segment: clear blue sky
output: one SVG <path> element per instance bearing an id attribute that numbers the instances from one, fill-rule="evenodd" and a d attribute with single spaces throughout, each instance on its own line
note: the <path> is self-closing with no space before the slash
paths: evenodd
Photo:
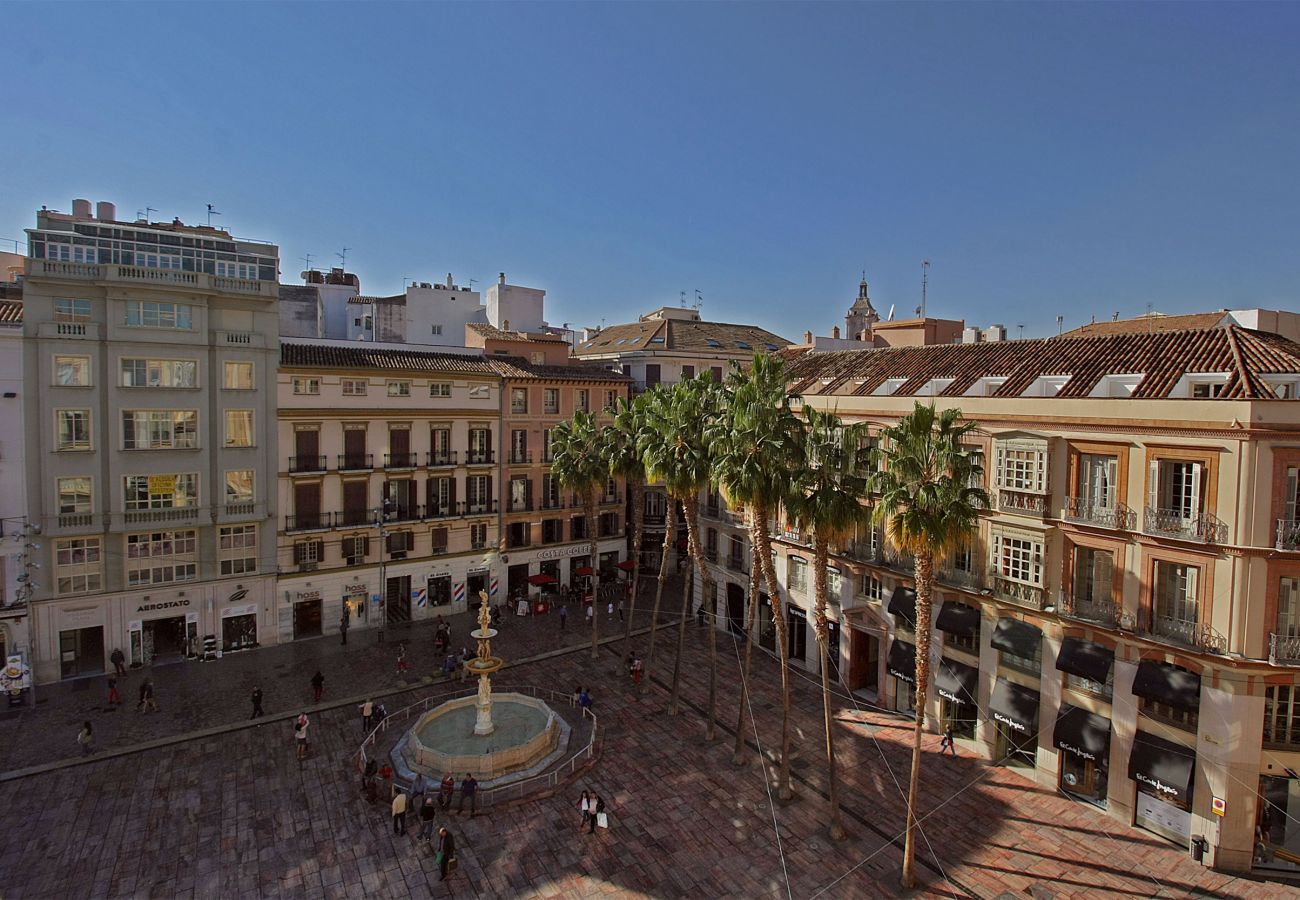
<path id="1" fill-rule="evenodd" d="M 152 5 L 6 5 L 8 82 L 0 237 L 21 237 L 40 204 L 67 211 L 74 197 L 114 200 L 124 218 L 147 205 L 196 223 L 212 201 L 234 233 L 280 243 L 285 281 L 296 281 L 306 251 L 326 265 L 343 245 L 368 294 L 396 291 L 406 277 L 489 281 L 504 269 L 511 282 L 546 288 L 551 323 L 612 324 L 701 289 L 707 319 L 757 322 L 791 339 L 840 323 L 865 266 L 877 306 L 907 315 L 919 300 L 920 260 L 931 259 L 929 313 L 1044 334 L 1111 313 L 1176 312 L 1246 305 L 1299 307 L 1300 7 L 1294 4 L 785 5 L 733 4 L 186 4 Z"/>

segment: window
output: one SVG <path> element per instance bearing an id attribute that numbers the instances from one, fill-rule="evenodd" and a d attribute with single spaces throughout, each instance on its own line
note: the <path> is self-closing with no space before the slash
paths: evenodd
<path id="1" fill-rule="evenodd" d="M 59 386 L 90 386 L 91 382 L 90 363 L 90 356 L 54 356 L 54 385 Z"/>
<path id="2" fill-rule="evenodd" d="M 692 365 L 682 365 L 682 379 L 685 380 L 693 379 L 695 376 L 695 367 Z"/>
<path id="3" fill-rule="evenodd" d="M 827 599 L 828 603 L 839 604 L 841 600 L 842 579 L 839 570 L 832 568 L 828 568 L 827 573 Z"/>
<path id="4" fill-rule="evenodd" d="M 1197 710 L 1190 710 L 1143 697 L 1139 701 L 1139 709 L 1142 715 L 1170 724 L 1185 730 L 1194 732 L 1198 729 L 1199 715 Z M 1183 667 L 1175 666 L 1177 670 L 1187 672 Z M 1266 712 L 1266 729 L 1268 717 Z"/>
<path id="5" fill-rule="evenodd" d="M 468 512 L 488 512 L 490 487 L 489 476 L 469 476 L 467 480 L 467 494 Z"/>
<path id="6" fill-rule="evenodd" d="M 590 412 L 589 391 L 586 389 L 580 389 L 575 391 L 575 409 L 585 412 Z"/>
<path id="7" fill-rule="evenodd" d="M 1114 508 L 1118 497 L 1118 457 L 1092 454 L 1082 454 L 1078 458 L 1079 470 L 1078 497 L 1090 510 L 1110 510 Z"/>
<path id="8" fill-rule="evenodd" d="M 430 397 L 449 398 L 451 395 L 451 384 L 448 382 L 434 382 L 430 384 L 430 389 L 429 393 Z"/>
<path id="9" fill-rule="evenodd" d="M 1022 583 L 1037 586 L 1041 585 L 1042 544 L 1025 538 L 1006 535 L 993 535 L 995 570 L 999 576 Z"/>
<path id="10" fill-rule="evenodd" d="M 723 371 L 722 367 L 715 366 L 710 368 L 710 375 L 714 383 L 721 383 L 723 379 Z"/>
<path id="11" fill-rule="evenodd" d="M 81 299 L 56 299 L 54 305 L 54 317 L 56 322 L 69 323 L 84 323 L 91 321 L 91 304 L 89 300 Z"/>
<path id="12" fill-rule="evenodd" d="M 182 267 L 180 255 L 138 251 L 134 254 L 134 265 L 147 268 L 178 269 Z"/>
<path id="13" fill-rule="evenodd" d="M 292 380 L 292 392 L 296 395 L 318 395 L 320 392 L 320 379 L 312 377 L 294 377 Z"/>
<path id="14" fill-rule="evenodd" d="M 411 396 L 411 381 L 389 381 L 387 384 L 387 395 L 390 397 L 407 397 Z"/>
<path id="15" fill-rule="evenodd" d="M 413 532 L 409 531 L 396 531 L 388 533 L 387 540 L 387 552 L 396 558 L 398 554 L 405 554 L 410 552 L 413 548 Z"/>
<path id="16" fill-rule="evenodd" d="M 1263 740 L 1264 745 L 1279 745 L 1290 748 L 1300 748 L 1300 690 L 1290 685 L 1266 686 L 1264 711 Z"/>
<path id="17" fill-rule="evenodd" d="M 123 428 L 123 448 L 127 450 L 166 449 L 192 449 L 197 447 L 197 410 L 124 410 L 122 414 Z"/>
<path id="18" fill-rule="evenodd" d="M 253 416 L 253 410 L 225 410 L 225 447 L 254 447 Z"/>
<path id="19" fill-rule="evenodd" d="M 1037 444 L 1028 444 L 1020 442 L 1004 442 L 998 444 L 996 454 L 997 487 L 1009 490 L 1040 494 L 1046 494 L 1046 448 Z"/>
<path id="20" fill-rule="evenodd" d="M 438 527 L 430 529 L 431 545 L 431 552 L 436 553 L 443 553 L 447 551 L 449 539 L 449 529 L 445 527 Z"/>
<path id="21" fill-rule="evenodd" d="M 611 412 L 616 411 L 617 407 L 618 392 L 614 390 L 607 390 L 606 395 L 605 410 Z"/>
<path id="22" fill-rule="evenodd" d="M 369 538 L 365 535 L 344 536 L 341 543 L 342 555 L 349 566 L 357 565 L 363 563 L 369 551 Z"/>
<path id="23" fill-rule="evenodd" d="M 250 503 L 254 501 L 254 469 L 239 469 L 225 471 L 225 504 Z"/>
<path id="24" fill-rule="evenodd" d="M 193 580 L 197 578 L 197 532 L 193 530 L 179 530 L 127 534 L 127 583 L 131 586 L 143 586 Z"/>
<path id="25" fill-rule="evenodd" d="M 92 485 L 91 478 L 87 476 L 72 476 L 57 479 L 58 504 L 58 514 L 88 514 L 92 512 Z"/>
<path id="26" fill-rule="evenodd" d="M 77 244 L 75 245 L 51 241 L 47 245 L 46 258 L 52 260 L 93 264 L 97 262 L 97 251 L 95 247 Z"/>
<path id="27" fill-rule="evenodd" d="M 543 391 L 543 411 L 547 414 L 558 414 L 560 410 L 559 394 L 559 390 L 555 388 L 545 388 Z"/>
<path id="28" fill-rule="evenodd" d="M 1166 561 L 1156 561 L 1155 568 L 1154 614 L 1156 633 L 1172 637 L 1184 636 L 1188 626 L 1195 626 L 1198 622 L 1198 589 L 1199 569 L 1195 567 Z"/>
<path id="29" fill-rule="evenodd" d="M 869 573 L 865 573 L 861 579 L 861 591 L 864 596 L 871 600 L 879 602 L 883 597 L 883 585 L 879 578 Z"/>
<path id="30" fill-rule="evenodd" d="M 1099 683 L 1085 677 L 1065 672 L 1065 687 L 1070 689 L 1103 697 L 1110 698 L 1113 693 L 1113 686 L 1114 666 L 1108 670 L 1107 678 L 1104 683 Z"/>
<path id="31" fill-rule="evenodd" d="M 1276 632 L 1280 638 L 1288 640 L 1300 639 L 1300 578 L 1294 577 L 1280 577 L 1279 582 L 1278 607 L 1278 614 Z"/>
<path id="32" fill-rule="evenodd" d="M 435 336 L 439 336 L 443 334 L 443 326 L 440 324 L 435 324 L 431 326 L 431 334 Z"/>
<path id="33" fill-rule="evenodd" d="M 511 431 L 511 443 L 510 462 L 513 464 L 520 464 L 529 462 L 528 449 L 528 431 L 525 429 L 516 429 Z"/>
<path id="34" fill-rule="evenodd" d="M 487 543 L 487 523 L 475 523 L 470 526 L 471 547 L 474 549 L 482 549 L 486 547 Z"/>
<path id="35" fill-rule="evenodd" d="M 490 399 L 491 393 L 491 389 L 490 385 L 482 384 L 469 385 L 469 399 Z"/>
<path id="36" fill-rule="evenodd" d="M 215 263 L 215 274 L 220 277 L 225 277 L 246 280 L 259 280 L 258 267 L 256 263 L 242 263 L 218 260 Z"/>
<path id="37" fill-rule="evenodd" d="M 61 451 L 91 450 L 91 410 L 82 410 L 56 410 L 56 448 Z"/>
<path id="38" fill-rule="evenodd" d="M 343 396 L 364 396 L 367 394 L 368 382 L 364 379 L 345 379 L 341 380 L 342 392 Z"/>
<path id="39" fill-rule="evenodd" d="M 61 540 L 55 542 L 56 588 L 58 594 L 82 593 L 99 590 L 102 586 L 101 539 L 96 537 Z"/>
<path id="40" fill-rule="evenodd" d="M 1222 382 L 1193 382 L 1191 385 L 1191 397 L 1199 399 L 1207 399 L 1216 398 L 1220 396 L 1225 386 Z"/>
<path id="41" fill-rule="evenodd" d="M 523 388 L 512 388 L 510 393 L 511 405 L 511 412 L 515 414 L 527 413 L 528 407 L 527 389 Z"/>
<path id="42" fill-rule="evenodd" d="M 121 383 L 123 387 L 182 388 L 193 388 L 197 386 L 197 363 L 193 360 L 172 360 L 133 358 L 122 358 L 121 363 Z"/>
<path id="43" fill-rule="evenodd" d="M 1113 596 L 1114 584 L 1114 555 L 1112 551 L 1079 546 L 1075 548 L 1074 568 L 1073 599 L 1077 611 L 1085 611 L 1096 605 L 1110 602 Z"/>
<path id="44" fill-rule="evenodd" d="M 1032 656 L 1023 656 L 1004 650 L 999 650 L 999 665 L 1035 676 L 1041 676 L 1041 641 L 1037 641 L 1036 645 Z"/>
<path id="45" fill-rule="evenodd" d="M 324 544 L 322 540 L 295 542 L 293 549 L 293 563 L 298 566 L 300 571 L 316 570 L 324 555 Z"/>
<path id="46" fill-rule="evenodd" d="M 255 572 L 257 568 L 257 525 L 241 525 L 221 527 L 219 533 L 220 574 L 224 576 L 239 575 Z"/>
<path id="47" fill-rule="evenodd" d="M 129 475 L 124 477 L 126 509 L 130 511 L 139 510 L 196 507 L 198 498 L 198 475 L 194 473 L 169 475 Z"/>
<path id="48" fill-rule="evenodd" d="M 169 302 L 141 301 L 127 301 L 127 312 L 126 325 L 131 326 L 178 329 L 192 329 L 192 310 L 189 305 Z"/>
<path id="49" fill-rule="evenodd" d="M 792 592 L 806 593 L 807 589 L 807 573 L 808 565 L 806 560 L 798 557 L 789 557 L 787 588 Z"/>
<path id="50" fill-rule="evenodd" d="M 1148 492 L 1149 496 L 1149 505 L 1163 512 L 1183 520 L 1197 519 L 1200 513 L 1203 478 L 1202 463 L 1182 460 L 1153 460 L 1150 465 Z"/>
<path id="51" fill-rule="evenodd" d="M 648 386 L 653 386 L 661 383 L 661 366 L 658 364 L 647 364 L 645 368 L 645 384 Z"/>
<path id="52" fill-rule="evenodd" d="M 253 381 L 253 362 L 234 362 L 226 361 L 224 365 L 223 387 L 228 390 L 252 390 L 254 386 Z"/>

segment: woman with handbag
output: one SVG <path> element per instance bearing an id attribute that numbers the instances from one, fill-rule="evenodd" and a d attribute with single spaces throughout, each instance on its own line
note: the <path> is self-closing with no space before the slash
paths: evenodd
<path id="1" fill-rule="evenodd" d="M 608 827 L 608 821 L 605 812 L 605 801 L 597 794 L 593 793 L 592 796 L 590 818 L 590 825 L 589 834 L 594 834 L 596 828 L 598 824 L 602 827 Z"/>
<path id="2" fill-rule="evenodd" d="M 590 796 L 588 791 L 584 790 L 581 794 L 579 806 L 582 814 L 581 823 L 579 829 L 580 831 L 587 826 L 592 814 L 591 809 Z"/>

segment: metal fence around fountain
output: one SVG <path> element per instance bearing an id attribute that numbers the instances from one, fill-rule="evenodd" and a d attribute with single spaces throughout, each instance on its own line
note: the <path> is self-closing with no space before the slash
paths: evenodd
<path id="1" fill-rule="evenodd" d="M 556 788 L 562 780 L 573 775 L 580 763 L 594 759 L 598 719 L 589 707 L 581 707 L 581 715 L 591 721 L 591 731 L 587 743 L 556 769 L 499 787 L 478 790 L 479 806 L 484 806 L 521 799 L 539 787 Z M 435 694 L 388 714 L 364 739 L 355 756 L 357 773 L 363 774 L 370 758 L 366 748 L 373 748 L 381 734 L 386 735 L 390 724 L 397 725 L 425 712 L 431 707 L 461 697 L 478 695 L 477 687 Z M 531 686 L 493 686 L 493 692 L 526 692 L 533 696 L 560 702 L 572 702 L 571 695 Z M 399 779 L 394 775 L 393 786 L 409 791 L 411 785 Z"/>

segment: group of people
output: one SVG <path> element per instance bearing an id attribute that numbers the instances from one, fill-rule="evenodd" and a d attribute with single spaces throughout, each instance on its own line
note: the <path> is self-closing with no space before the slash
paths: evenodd
<path id="1" fill-rule="evenodd" d="M 643 662 L 638 653 L 634 651 L 629 653 L 626 663 L 626 670 L 627 674 L 632 680 L 634 684 L 639 684 L 641 680 L 643 668 Z"/>
<path id="2" fill-rule="evenodd" d="M 591 708 L 593 703 L 591 695 L 587 688 L 579 685 L 574 688 L 571 698 L 571 704 L 578 706 L 585 710 Z"/>
<path id="3" fill-rule="evenodd" d="M 588 829 L 588 834 L 594 834 L 596 827 L 608 828 L 608 820 L 605 801 L 597 792 L 584 790 L 581 794 L 579 805 L 582 817 L 579 830 Z"/>
<path id="4" fill-rule="evenodd" d="M 427 844 L 434 838 L 434 825 L 438 810 L 449 813 L 456 785 L 451 773 L 446 773 L 439 784 L 436 799 L 428 795 L 428 786 L 423 774 L 417 774 L 408 792 L 397 787 L 393 792 L 391 811 L 394 834 L 403 835 L 407 834 L 407 816 L 414 815 L 421 823 L 416 839 Z M 437 829 L 436 861 L 440 872 L 440 880 L 444 880 L 455 867 L 455 841 L 449 830 L 444 826 Z M 466 774 L 460 785 L 460 799 L 455 811 L 458 815 L 469 801 L 471 818 L 477 814 L 478 796 L 478 783 L 471 772 Z M 391 786 L 392 768 L 386 765 L 381 769 L 373 758 L 368 762 L 363 778 L 363 787 L 371 801 L 376 800 L 375 777 L 380 776 Z"/>

